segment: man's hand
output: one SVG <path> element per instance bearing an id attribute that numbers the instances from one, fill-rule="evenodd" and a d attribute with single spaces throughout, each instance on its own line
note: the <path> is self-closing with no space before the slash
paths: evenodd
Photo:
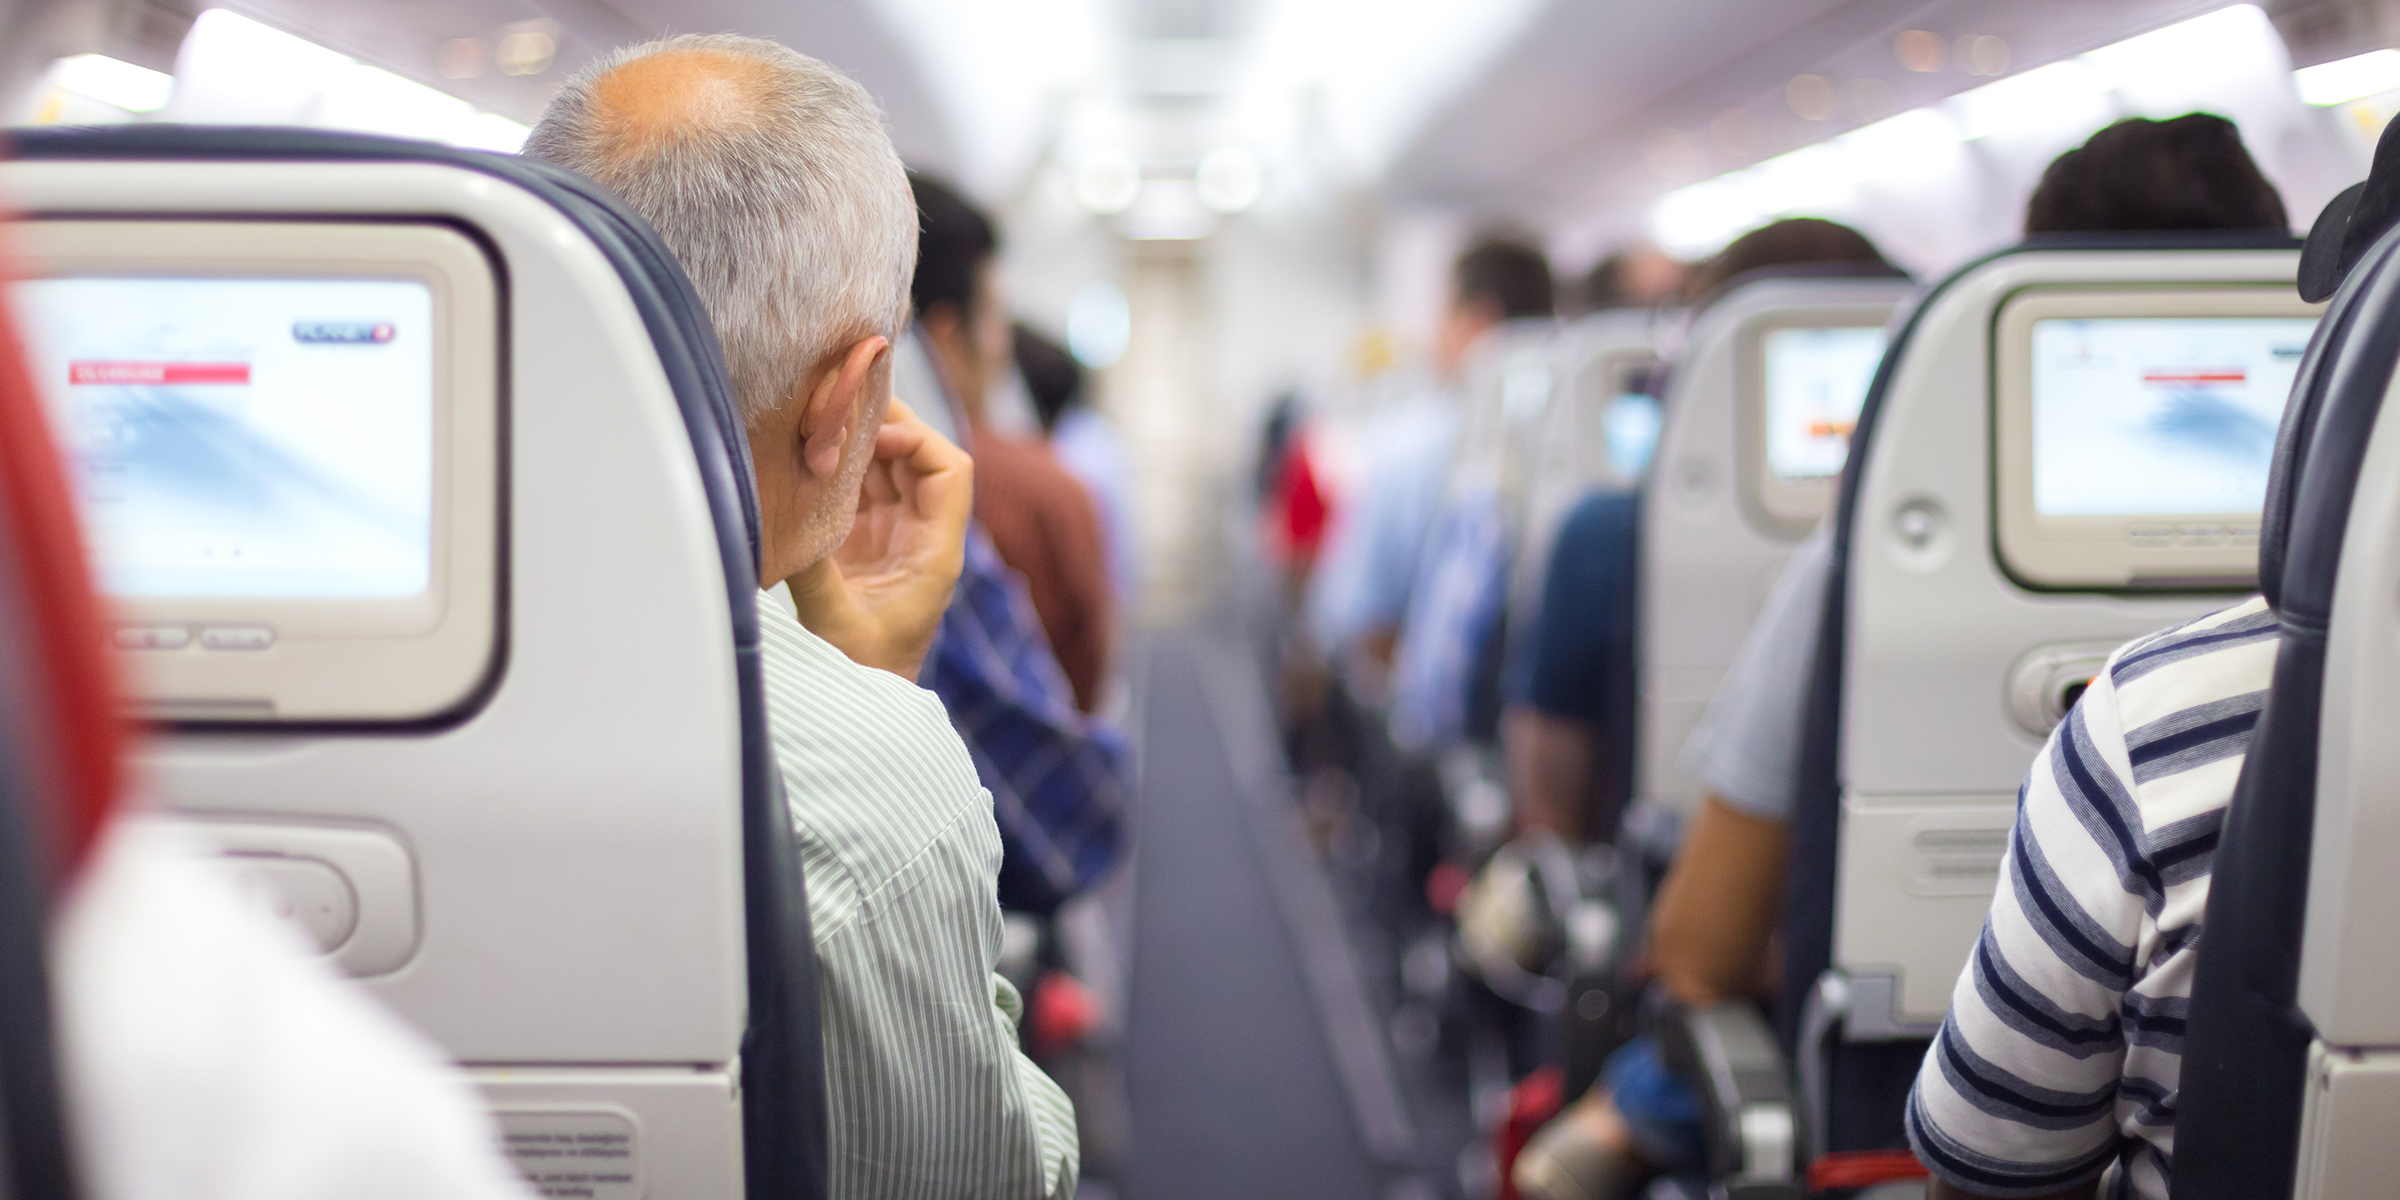
<path id="1" fill-rule="evenodd" d="M 888 670 L 914 681 L 928 652 L 963 565 L 964 534 L 972 509 L 972 459 L 894 400 L 878 433 L 860 493 L 852 534 L 840 548 L 787 581 L 802 624 L 860 664 Z"/>

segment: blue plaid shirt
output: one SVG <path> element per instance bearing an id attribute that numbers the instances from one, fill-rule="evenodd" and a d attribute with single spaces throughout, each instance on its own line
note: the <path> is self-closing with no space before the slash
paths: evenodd
<path id="1" fill-rule="evenodd" d="M 1123 846 L 1128 751 L 1122 733 L 1074 708 L 1071 690 L 1047 643 L 1022 580 L 1003 563 L 980 524 L 971 524 L 967 535 L 964 566 L 932 651 L 924 682 L 939 697 L 970 752 L 981 781 L 992 792 L 1004 853 L 998 888 L 1001 906 L 1045 915 L 1098 880 L 1114 864 Z"/>

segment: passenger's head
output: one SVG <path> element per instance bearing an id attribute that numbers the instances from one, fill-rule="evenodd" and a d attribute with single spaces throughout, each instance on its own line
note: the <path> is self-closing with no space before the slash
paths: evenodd
<path id="1" fill-rule="evenodd" d="M 914 206 L 878 109 L 864 89 L 826 64 L 769 41 L 728 35 L 691 35 L 626 48 L 600 59 L 563 85 L 526 143 L 525 154 L 581 172 L 612 189 L 654 226 L 690 276 L 722 342 L 730 377 L 748 430 L 768 540 L 761 569 L 769 583 L 816 561 L 844 539 L 857 506 L 857 492 L 890 397 L 888 347 L 906 320 L 916 247 Z"/>
<path id="2" fill-rule="evenodd" d="M 1481 240 L 1458 257 L 1453 268 L 1451 303 L 1436 345 L 1436 368 L 1443 377 L 1454 376 L 1469 347 L 1484 333 L 1505 320 L 1548 317 L 1554 314 L 1554 285 L 1547 258 L 1541 250 L 1521 241 L 1497 237 Z"/>
<path id="3" fill-rule="evenodd" d="M 2194 113 L 2164 121 L 2133 117 L 2108 126 L 2049 164 L 2027 205 L 2025 233 L 2208 230 L 2290 230 L 2282 199 L 2247 151 L 2233 122 L 2212 114 Z"/>
<path id="4" fill-rule="evenodd" d="M 1681 295 L 1688 267 L 1651 246 L 1639 246 L 1612 253 L 1595 265 L 1583 278 L 1579 300 L 1587 311 L 1627 308 L 1647 308 L 1674 301 Z"/>
<path id="5" fill-rule="evenodd" d="M 1053 431 L 1064 411 L 1081 402 L 1084 383 L 1081 365 L 1065 347 L 1020 322 L 1013 327 L 1013 351 L 1016 364 L 1023 378 L 1035 412 L 1045 433 Z"/>
<path id="6" fill-rule="evenodd" d="M 998 240 L 991 221 L 949 187 L 919 172 L 907 175 L 919 213 L 920 231 L 917 263 L 912 288 L 918 323 L 971 419 L 981 419 L 987 390 L 1010 365 L 1011 336 L 995 268 Z"/>
<path id="7" fill-rule="evenodd" d="M 1687 298 L 1696 304 L 1736 277 L 1766 268 L 1820 264 L 1856 264 L 1863 267 L 1893 270 L 1869 239 L 1848 226 L 1817 218 L 1790 218 L 1779 220 L 1743 235 L 1691 272 L 1686 291 Z"/>

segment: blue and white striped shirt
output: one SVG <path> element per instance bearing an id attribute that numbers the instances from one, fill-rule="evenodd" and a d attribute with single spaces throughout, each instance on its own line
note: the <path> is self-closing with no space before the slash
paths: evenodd
<path id="1" fill-rule="evenodd" d="M 2165 1199 L 2169 1192 L 2184 1026 L 2216 842 L 2272 673 L 2277 645 L 2275 615 L 2256 599 L 2120 648 L 2052 735 L 2023 785 L 2008 861 L 1975 953 L 1955 987 L 1950 1011 L 1919 1075 L 1907 1114 L 1911 1145 L 1932 1172 L 1970 1191 L 1995 1196 L 2039 1196 L 2112 1172 L 2103 1195 Z"/>

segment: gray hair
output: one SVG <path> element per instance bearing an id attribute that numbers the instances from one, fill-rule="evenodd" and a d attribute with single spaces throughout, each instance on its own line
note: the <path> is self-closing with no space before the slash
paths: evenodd
<path id="1" fill-rule="evenodd" d="M 579 171 L 613 190 L 655 227 L 694 283 L 722 342 L 729 374 L 745 421 L 752 426 L 791 400 L 817 365 L 855 339 L 878 334 L 896 338 L 905 323 L 918 242 L 918 210 L 875 101 L 861 86 L 823 62 L 768 40 L 732 35 L 685 35 L 621 49 L 585 67 L 561 87 L 525 144 L 523 154 Z M 695 113 L 664 134 L 632 132 L 601 94 L 609 73 L 640 58 L 679 51 L 731 58 L 759 70 L 743 82 L 744 111 Z"/>

